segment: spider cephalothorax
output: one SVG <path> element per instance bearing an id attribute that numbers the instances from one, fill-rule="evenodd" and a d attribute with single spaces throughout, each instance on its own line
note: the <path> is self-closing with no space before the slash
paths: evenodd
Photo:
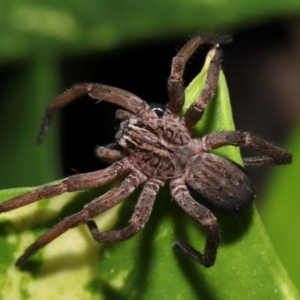
<path id="1" fill-rule="evenodd" d="M 179 206 L 191 217 L 204 226 L 207 232 L 207 239 L 203 254 L 182 241 L 175 242 L 176 246 L 206 267 L 212 266 L 215 261 L 219 240 L 219 227 L 216 219 L 209 209 L 194 200 L 190 193 L 189 188 L 201 195 L 205 205 L 224 213 L 236 213 L 247 208 L 253 202 L 253 189 L 251 181 L 242 169 L 224 158 L 208 152 L 217 148 L 228 145 L 249 147 L 263 154 L 263 156 L 244 159 L 244 163 L 250 165 L 275 164 L 289 164 L 292 160 L 291 154 L 247 132 L 227 131 L 212 133 L 200 138 L 191 138 L 192 128 L 201 118 L 208 103 L 214 95 L 220 70 L 221 51 L 218 44 L 231 42 L 231 38 L 227 36 L 198 35 L 191 39 L 172 60 L 171 74 L 168 80 L 169 101 L 165 111 L 152 109 L 147 103 L 129 92 L 113 87 L 100 84 L 88 83 L 77 84 L 60 95 L 49 104 L 45 112 L 37 142 L 40 143 L 48 130 L 53 113 L 57 110 L 84 94 L 88 94 L 92 98 L 117 104 L 124 109 L 117 111 L 116 116 L 121 122 L 116 137 L 116 143 L 96 149 L 96 156 L 112 164 L 105 169 L 90 173 L 73 175 L 54 185 L 45 186 L 0 204 L 0 212 L 5 212 L 26 205 L 35 201 L 68 192 L 105 185 L 122 176 L 127 175 L 122 183 L 105 194 L 84 205 L 83 210 L 64 219 L 34 242 L 17 261 L 17 265 L 21 264 L 37 251 L 66 231 L 81 224 L 86 223 L 94 239 L 99 242 L 109 242 L 120 241 L 130 238 L 142 229 L 148 220 L 158 191 L 165 183 L 169 183 L 172 196 Z M 213 45 L 208 54 L 211 59 L 204 88 L 195 103 L 191 105 L 184 115 L 179 117 L 184 103 L 184 90 L 182 78 L 186 62 L 202 43 Z M 143 187 L 129 225 L 123 229 L 104 232 L 100 232 L 92 218 L 118 204 L 131 194 L 139 185 Z"/>
<path id="2" fill-rule="evenodd" d="M 164 119 L 156 119 L 144 122 L 140 119 L 133 118 L 122 122 L 119 130 L 116 136 L 116 140 L 118 144 L 128 151 L 132 162 L 138 169 L 143 171 L 146 175 L 165 180 L 177 177 L 183 173 L 188 160 L 192 153 L 192 141 L 186 129 L 179 124 L 173 121 L 168 122 Z"/>

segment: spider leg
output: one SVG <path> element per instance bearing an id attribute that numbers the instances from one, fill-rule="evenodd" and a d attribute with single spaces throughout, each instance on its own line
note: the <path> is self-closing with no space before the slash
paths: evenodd
<path id="1" fill-rule="evenodd" d="M 231 37 L 225 35 L 221 36 L 207 35 L 198 35 L 189 40 L 185 45 L 172 60 L 171 74 L 168 80 L 168 87 L 169 101 L 167 107 L 167 113 L 179 114 L 183 106 L 184 102 L 184 87 L 182 79 L 186 63 L 196 50 L 201 44 L 210 44 L 214 45 L 231 42 Z"/>
<path id="2" fill-rule="evenodd" d="M 192 198 L 183 180 L 181 178 L 175 179 L 170 181 L 171 193 L 177 203 L 186 213 L 200 224 L 206 229 L 207 233 L 207 237 L 204 252 L 203 254 L 199 252 L 184 242 L 180 241 L 175 242 L 174 246 L 178 247 L 180 249 L 186 254 L 190 256 L 205 267 L 209 267 L 213 265 L 215 261 L 220 238 L 219 226 L 215 217 L 210 211 Z"/>
<path id="3" fill-rule="evenodd" d="M 45 198 L 49 198 L 66 192 L 70 192 L 83 189 L 93 188 L 107 184 L 122 176 L 130 171 L 127 160 L 123 160 L 112 165 L 105 169 L 85 174 L 77 174 L 69 177 L 65 179 L 60 183 L 52 185 L 45 186 L 19 196 L 0 204 L 0 213 L 6 212 L 26 205 Z"/>
<path id="4" fill-rule="evenodd" d="M 137 117 L 134 114 L 122 109 L 118 109 L 116 112 L 115 117 L 120 121 L 124 121 L 129 119 L 133 117 Z"/>
<path id="5" fill-rule="evenodd" d="M 208 54 L 211 58 L 210 64 L 207 75 L 204 87 L 201 92 L 201 93 L 196 102 L 191 105 L 187 110 L 184 116 L 183 120 L 186 126 L 190 131 L 192 128 L 200 119 L 204 113 L 205 109 L 209 102 L 214 96 L 218 81 L 219 75 L 221 68 L 221 61 L 222 51 L 218 47 L 220 46 L 216 45 L 210 50 Z"/>
<path id="6" fill-rule="evenodd" d="M 87 222 L 88 227 L 93 237 L 96 241 L 100 243 L 109 242 L 113 242 L 122 241 L 128 239 L 139 232 L 144 226 L 148 220 L 152 210 L 155 200 L 157 194 L 159 190 L 160 186 L 163 186 L 164 182 L 156 179 L 151 179 L 145 183 L 141 194 L 136 205 L 131 221 L 130 225 L 120 230 L 115 230 L 104 232 L 100 232 L 96 224 L 93 220 L 89 219 Z"/>
<path id="7" fill-rule="evenodd" d="M 48 244 L 62 234 L 68 230 L 77 226 L 83 223 L 101 213 L 115 206 L 121 202 L 133 192 L 139 184 L 143 183 L 147 179 L 144 175 L 138 171 L 133 171 L 121 184 L 120 186 L 114 188 L 108 192 L 92 201 L 84 206 L 83 210 L 77 213 L 67 217 L 57 224 L 51 229 L 43 235 L 37 239 L 34 243 L 27 248 L 22 256 L 17 260 L 16 265 L 20 266 L 31 256 L 37 252 L 41 248 Z"/>
<path id="8" fill-rule="evenodd" d="M 257 166 L 261 165 L 272 164 L 274 163 L 274 159 L 270 157 L 264 156 L 260 156 L 256 157 L 251 157 L 243 158 L 243 161 L 244 165 L 249 166 L 253 165 Z"/>
<path id="9" fill-rule="evenodd" d="M 103 161 L 110 164 L 115 162 L 123 158 L 124 158 L 123 152 L 115 149 L 118 145 L 115 143 L 112 144 L 110 144 L 104 147 L 100 146 L 97 147 L 95 151 L 95 155 L 101 159 Z"/>
<path id="10" fill-rule="evenodd" d="M 212 150 L 223 146 L 230 145 L 241 147 L 247 147 L 259 152 L 266 156 L 260 157 L 249 158 L 245 160 L 246 163 L 254 165 L 255 164 L 290 164 L 292 161 L 292 154 L 286 151 L 281 148 L 271 144 L 258 137 L 255 136 L 248 132 L 232 131 L 224 131 L 207 135 L 201 140 L 195 138 L 195 143 L 200 142 L 204 151 Z"/>
<path id="11" fill-rule="evenodd" d="M 54 112 L 60 109 L 81 96 L 85 94 L 89 95 L 91 98 L 102 101 L 101 100 L 116 104 L 134 113 L 143 117 L 147 113 L 154 117 L 155 117 L 155 112 L 151 113 L 151 110 L 145 102 L 137 96 L 126 91 L 118 88 L 100 84 L 92 83 L 81 83 L 75 85 L 64 92 L 55 98 L 47 107 L 44 113 L 40 130 L 36 141 L 39 145 L 49 129 L 52 118 Z"/>

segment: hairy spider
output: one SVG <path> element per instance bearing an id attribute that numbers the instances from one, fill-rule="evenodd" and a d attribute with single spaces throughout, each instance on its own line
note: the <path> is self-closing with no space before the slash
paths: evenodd
<path id="1" fill-rule="evenodd" d="M 0 212 L 6 212 L 42 199 L 52 197 L 67 192 L 98 187 L 109 183 L 124 175 L 129 174 L 121 184 L 85 205 L 81 211 L 65 218 L 33 243 L 17 261 L 15 265 L 21 265 L 33 254 L 69 229 L 83 223 L 87 224 L 93 238 L 100 243 L 126 240 L 139 232 L 148 221 L 158 190 L 168 181 L 170 186 L 172 197 L 183 210 L 206 229 L 207 233 L 206 245 L 203 254 L 182 241 L 177 241 L 174 245 L 206 267 L 212 266 L 215 261 L 220 235 L 217 220 L 210 210 L 193 199 L 188 188 L 195 191 L 204 199 L 207 206 L 227 214 L 237 213 L 249 207 L 253 201 L 253 187 L 250 179 L 240 167 L 222 157 L 209 153 L 211 150 L 228 145 L 251 148 L 263 154 L 263 156 L 244 159 L 245 165 L 288 164 L 293 160 L 291 154 L 247 132 L 227 131 L 212 133 L 200 138 L 191 138 L 193 126 L 200 120 L 208 103 L 214 95 L 221 66 L 221 51 L 218 44 L 231 42 L 230 36 L 197 35 L 186 44 L 173 59 L 168 85 L 169 100 L 165 110 L 153 109 L 144 101 L 129 92 L 110 86 L 92 83 L 76 84 L 53 100 L 45 111 L 37 143 L 41 142 L 49 128 L 53 113 L 82 95 L 87 94 L 92 98 L 116 104 L 127 110 L 118 110 L 115 117 L 121 121 L 116 137 L 116 143 L 97 148 L 96 155 L 103 160 L 112 163 L 106 169 L 84 174 L 77 174 L 64 179 L 61 183 L 42 187 L 12 199 L 0 205 Z M 179 115 L 184 103 L 184 88 L 182 78 L 186 62 L 202 43 L 213 45 L 208 54 L 211 58 L 205 85 L 196 102 L 189 107 L 183 117 Z M 130 195 L 139 185 L 144 185 L 129 225 L 123 229 L 101 232 L 92 218 L 113 207 Z M 154 110 L 158 111 L 160 117 Z"/>

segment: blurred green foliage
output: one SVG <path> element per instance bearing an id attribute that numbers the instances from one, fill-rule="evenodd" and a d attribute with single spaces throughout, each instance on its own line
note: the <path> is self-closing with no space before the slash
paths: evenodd
<path id="1" fill-rule="evenodd" d="M 286 15 L 300 11 L 300 0 L 289 0 L 193 1 L 120 1 L 78 0 L 68 1 L 0 0 L 0 61 L 2 74 L 0 112 L 0 135 L 1 139 L 0 156 L 0 187 L 36 185 L 60 178 L 58 138 L 53 134 L 38 148 L 31 142 L 38 129 L 41 114 L 45 106 L 57 92 L 60 78 L 59 71 L 59 59 L 63 56 L 113 49 L 134 42 L 149 39 L 157 40 L 172 36 L 189 36 L 198 31 L 213 30 L 221 31 L 244 27 L 252 23 L 262 22 L 272 18 Z M 160 235 L 156 238 L 148 232 L 125 244 L 124 248 L 125 266 L 137 263 L 132 251 L 144 237 L 150 234 L 156 246 L 159 240 L 159 247 L 154 249 L 153 260 L 144 264 L 153 270 L 152 276 L 145 279 L 143 286 L 148 292 L 147 300 L 158 296 L 163 299 L 169 299 L 178 294 L 175 287 L 182 288 L 183 296 L 190 295 L 190 299 L 198 299 L 199 292 L 207 299 L 240 299 L 242 293 L 244 299 L 262 298 L 285 299 L 299 298 L 273 252 L 256 213 L 252 211 L 239 215 L 233 223 L 227 218 L 220 217 L 220 222 L 224 231 L 224 242 L 218 255 L 218 265 L 209 270 L 189 264 L 178 256 L 178 264 L 174 266 L 184 272 L 180 275 L 173 274 L 174 260 L 168 259 L 172 250 L 169 245 L 173 240 L 172 227 L 167 219 L 161 219 L 161 225 L 156 225 L 152 222 L 148 226 L 161 226 L 165 243 Z M 297 176 L 300 161 L 297 159 L 299 130 L 291 136 L 288 146 L 295 156 L 295 160 L 292 166 L 285 169 L 278 168 L 270 178 L 265 196 L 268 200 L 262 211 L 269 233 L 278 253 L 293 281 L 300 287 L 298 257 L 298 213 L 300 209 Z M 114 244 L 117 254 L 110 260 L 100 257 L 100 269 L 104 268 L 107 272 L 123 262 L 118 246 Z M 115 291 L 101 282 L 96 281 L 88 287 L 93 290 L 102 288 L 109 295 L 116 296 Z M 188 237 L 204 242 L 193 226 L 181 221 L 180 225 L 189 227 Z M 134 273 L 127 288 L 134 290 L 135 279 L 142 273 Z M 236 238 L 226 237 L 226 232 L 233 230 L 241 231 Z M 116 299 L 120 299 L 129 293 L 122 290 Z M 8 193 L 3 191 L 1 200 L 8 198 Z M 170 279 L 159 284 L 160 276 Z M 9 66 L 13 66 L 15 72 L 6 72 Z M 228 110 L 223 110 L 223 116 L 228 116 Z M 102 279 L 111 277 L 104 272 Z M 183 216 L 173 212 L 180 220 Z M 155 251 L 164 252 L 159 257 Z M 267 270 L 261 270 L 261 266 L 267 266 Z M 167 262 L 161 265 L 160 260 Z M 285 289 L 286 295 L 281 294 Z"/>
<path id="2" fill-rule="evenodd" d="M 268 233 L 279 256 L 283 264 L 288 271 L 292 279 L 298 288 L 300 287 L 300 278 L 299 274 L 300 266 L 300 261 L 298 257 L 300 249 L 299 228 L 300 198 L 299 172 L 300 168 L 300 123 L 298 122 L 297 126 L 291 134 L 286 144 L 286 148 L 293 153 L 293 164 L 285 168 L 276 168 L 269 174 L 264 193 L 261 198 L 265 200 L 260 210 Z"/>
<path id="3" fill-rule="evenodd" d="M 292 13 L 299 9 L 299 2 L 295 0 L 289 0 L 285 1 L 277 0 L 253 1 L 249 0 L 233 1 L 187 1 L 177 0 L 153 1 L 137 0 L 116 2 L 100 0 L 91 0 L 87 1 L 81 0 L 64 1 L 56 0 L 47 1 L 27 0 L 0 0 L 0 32 L 1 36 L 0 51 L 0 61 L 4 62 L 8 59 L 35 57 L 35 55 L 52 56 L 96 49 L 101 50 L 110 48 L 139 39 L 158 39 L 171 35 L 176 36 L 200 30 L 223 30 L 233 26 L 243 26 L 247 24 L 265 20 L 272 17 Z"/>

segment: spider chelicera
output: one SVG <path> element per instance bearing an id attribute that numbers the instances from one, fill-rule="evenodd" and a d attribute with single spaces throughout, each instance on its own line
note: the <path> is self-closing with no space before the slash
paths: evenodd
<path id="1" fill-rule="evenodd" d="M 68 230 L 81 224 L 86 223 L 93 238 L 100 243 L 120 241 L 126 240 L 139 232 L 149 219 L 156 196 L 160 188 L 168 181 L 171 194 L 177 204 L 191 217 L 206 229 L 207 237 L 204 251 L 202 254 L 181 240 L 173 244 L 205 267 L 211 267 L 215 261 L 220 235 L 217 220 L 210 210 L 192 198 L 189 188 L 199 194 L 207 206 L 227 214 L 237 213 L 249 207 L 253 201 L 253 187 L 250 179 L 242 169 L 224 158 L 211 153 L 210 151 L 226 145 L 251 148 L 263 154 L 262 156 L 243 159 L 246 165 L 281 164 L 289 164 L 292 160 L 291 154 L 247 132 L 227 131 L 212 133 L 199 138 L 191 138 L 193 127 L 201 118 L 207 105 L 214 95 L 221 66 L 221 51 L 218 44 L 231 42 L 230 36 L 199 35 L 191 38 L 173 59 L 168 85 L 169 101 L 161 117 L 144 101 L 129 92 L 110 86 L 92 83 L 76 84 L 53 100 L 45 111 L 37 143 L 41 142 L 49 128 L 53 113 L 79 97 L 85 94 L 98 101 L 102 100 L 116 104 L 125 109 L 117 111 L 116 116 L 121 122 L 115 138 L 116 142 L 105 147 L 97 147 L 96 154 L 101 160 L 108 161 L 112 164 L 105 169 L 85 174 L 77 174 L 64 179 L 61 183 L 42 187 L 0 204 L 0 212 L 6 212 L 42 199 L 52 197 L 63 193 L 102 186 L 111 182 L 122 176 L 127 175 L 123 182 L 103 195 L 94 199 L 83 207 L 81 211 L 65 218 L 34 242 L 17 261 L 17 265 L 23 264 L 30 256 Z M 195 103 L 191 105 L 181 118 L 180 114 L 184 103 L 184 88 L 182 78 L 186 62 L 202 43 L 213 45 L 209 52 L 211 60 L 204 87 Z M 92 218 L 113 207 L 129 196 L 139 185 L 143 185 L 129 225 L 123 229 L 101 232 Z"/>

